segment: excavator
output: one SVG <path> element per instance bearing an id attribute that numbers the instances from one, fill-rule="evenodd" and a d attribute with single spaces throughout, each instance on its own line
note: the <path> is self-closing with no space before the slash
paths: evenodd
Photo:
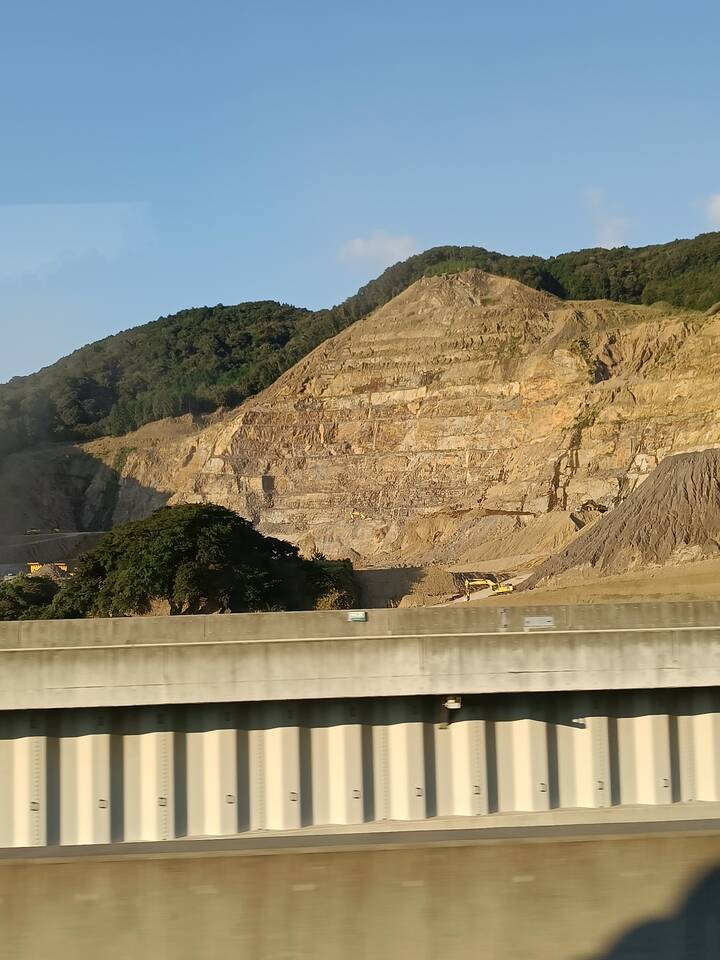
<path id="1" fill-rule="evenodd" d="M 466 601 L 470 601 L 471 588 L 477 588 L 488 587 L 492 590 L 493 594 L 501 594 L 513 592 L 513 584 L 501 583 L 494 575 L 483 578 L 465 578 L 464 582 Z"/>

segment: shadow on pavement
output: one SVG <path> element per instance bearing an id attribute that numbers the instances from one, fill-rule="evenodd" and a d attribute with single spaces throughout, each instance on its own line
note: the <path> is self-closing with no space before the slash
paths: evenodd
<path id="1" fill-rule="evenodd" d="M 592 960 L 720 960 L 720 869 L 714 869 L 697 884 L 675 914 L 663 919 L 642 924 L 624 935 L 607 953 L 596 956 Z"/>

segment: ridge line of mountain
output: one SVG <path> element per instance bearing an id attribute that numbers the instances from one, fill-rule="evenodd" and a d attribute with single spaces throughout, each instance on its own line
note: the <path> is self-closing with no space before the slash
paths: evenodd
<path id="1" fill-rule="evenodd" d="M 640 248 L 590 249 L 545 259 L 535 256 L 508 256 L 477 247 L 446 246 L 433 248 L 391 267 L 341 304 L 326 310 L 313 311 L 271 301 L 193 308 L 129 329 L 82 348 L 34 374 L 0 385 L 0 456 L 42 442 L 58 440 L 86 440 L 108 434 L 119 436 L 162 417 L 205 414 L 224 407 L 233 407 L 258 392 L 327 339 L 388 301 L 423 276 L 461 272 L 473 266 L 570 300 L 608 299 L 626 303 L 665 301 L 677 307 L 707 309 L 720 299 L 720 236 L 720 232 Z"/>

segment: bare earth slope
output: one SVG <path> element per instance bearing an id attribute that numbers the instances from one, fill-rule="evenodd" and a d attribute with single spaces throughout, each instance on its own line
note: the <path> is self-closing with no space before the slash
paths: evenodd
<path id="1" fill-rule="evenodd" d="M 559 577 L 594 576 L 625 573 L 637 568 L 714 557 L 720 554 L 720 448 L 700 452 L 677 455 L 663 461 L 640 488 L 562 551 L 539 567 L 522 587 L 529 588 Z"/>
<path id="2" fill-rule="evenodd" d="M 231 507 L 255 521 L 262 530 L 334 556 L 350 556 L 367 566 L 467 562 L 480 569 L 501 558 L 505 569 L 543 559 L 562 549 L 585 523 L 623 499 L 669 454 L 720 445 L 716 371 L 720 368 L 720 317 L 668 307 L 642 307 L 602 301 L 570 302 L 473 269 L 463 274 L 423 278 L 384 306 L 316 349 L 261 394 L 204 426 L 187 421 L 145 426 L 138 434 L 85 444 L 81 455 L 116 472 L 115 489 L 107 496 L 101 471 L 89 481 L 93 500 L 110 509 L 113 522 L 140 515 L 162 501 L 214 501 Z"/>
<path id="3" fill-rule="evenodd" d="M 720 443 L 720 418 L 716 412 L 715 372 L 720 358 L 720 320 L 698 314 L 599 302 L 569 304 L 511 281 L 472 270 L 460 276 L 424 278 L 385 306 L 319 348 L 268 389 L 197 438 L 187 481 L 176 488 L 177 499 L 210 499 L 231 506 L 257 521 L 262 529 L 334 555 L 352 552 L 366 562 L 481 561 L 520 555 L 549 556 L 565 545 L 578 529 L 570 516 L 590 500 L 609 506 L 626 496 L 669 453 Z"/>
<path id="4" fill-rule="evenodd" d="M 720 596 L 720 559 L 709 559 L 668 566 L 638 568 L 629 573 L 606 576 L 596 575 L 591 578 L 581 574 L 574 576 L 570 573 L 544 583 L 532 590 L 530 594 L 517 590 L 513 593 L 471 602 L 503 606 L 552 605 L 670 601 L 717 601 Z"/>

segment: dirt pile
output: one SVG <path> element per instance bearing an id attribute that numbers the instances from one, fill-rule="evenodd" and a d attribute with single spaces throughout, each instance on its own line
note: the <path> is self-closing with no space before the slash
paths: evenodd
<path id="1" fill-rule="evenodd" d="M 561 578 L 618 574 L 639 568 L 711 558 L 720 554 L 720 448 L 677 455 L 665 459 L 638 489 L 557 555 L 540 566 L 521 588 L 526 589 Z"/>
<path id="2" fill-rule="evenodd" d="M 432 565 L 422 571 L 422 575 L 412 587 L 409 593 L 404 596 L 398 605 L 402 608 L 433 605 L 461 593 L 462 587 L 459 576 L 436 565 Z"/>

